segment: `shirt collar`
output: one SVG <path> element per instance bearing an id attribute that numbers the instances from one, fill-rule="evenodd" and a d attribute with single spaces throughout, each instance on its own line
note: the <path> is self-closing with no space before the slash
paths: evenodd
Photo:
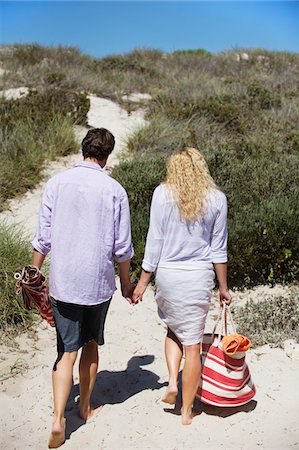
<path id="1" fill-rule="evenodd" d="M 89 162 L 83 161 L 74 165 L 74 167 L 84 167 L 96 170 L 103 171 L 103 168 L 98 164 L 93 162 Z"/>

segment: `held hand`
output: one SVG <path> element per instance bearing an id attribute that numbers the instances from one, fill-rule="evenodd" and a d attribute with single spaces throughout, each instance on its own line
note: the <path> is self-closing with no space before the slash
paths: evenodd
<path id="1" fill-rule="evenodd" d="M 147 285 L 142 283 L 139 281 L 134 291 L 132 300 L 133 304 L 137 304 L 140 301 L 142 301 L 142 298 L 147 286 Z"/>
<path id="2" fill-rule="evenodd" d="M 219 293 L 220 299 L 220 305 L 223 306 L 223 304 L 230 305 L 232 301 L 232 297 L 228 289 L 225 289 L 221 290 L 221 288 Z"/>
<path id="3" fill-rule="evenodd" d="M 121 284 L 121 288 L 122 296 L 131 304 L 132 304 L 133 290 L 134 292 L 135 286 L 133 283 L 129 282 L 127 283 L 123 283 Z"/>

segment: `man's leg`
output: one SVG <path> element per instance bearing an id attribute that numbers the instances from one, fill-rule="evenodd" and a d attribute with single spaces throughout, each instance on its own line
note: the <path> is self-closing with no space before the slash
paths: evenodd
<path id="1" fill-rule="evenodd" d="M 178 375 L 183 354 L 183 348 L 181 344 L 178 339 L 172 331 L 168 328 L 167 335 L 165 341 L 165 354 L 169 375 L 169 383 L 165 394 L 162 399 L 163 402 L 171 404 L 175 404 L 178 392 L 178 386 L 177 388 L 178 379 Z"/>
<path id="2" fill-rule="evenodd" d="M 90 403 L 90 398 L 95 384 L 98 366 L 98 344 L 93 340 L 85 345 L 82 350 L 79 367 L 80 385 L 80 417 L 85 420 L 89 419 L 92 415 L 92 411 Z"/>
<path id="3" fill-rule="evenodd" d="M 56 365 L 56 370 L 53 370 L 52 374 L 52 378 L 54 401 L 54 417 L 52 427 L 52 429 L 49 440 L 49 448 L 57 448 L 63 444 L 65 440 L 65 420 L 64 416 L 66 404 L 72 387 L 73 377 L 73 367 L 77 356 L 77 352 L 65 352 L 59 361 Z"/>
<path id="4" fill-rule="evenodd" d="M 104 345 L 104 329 L 106 316 L 108 311 L 111 299 L 100 304 L 91 306 L 84 306 L 83 317 L 81 330 L 82 336 L 82 343 L 84 343 L 82 350 L 79 367 L 80 387 L 80 415 L 84 420 L 88 419 L 98 411 L 91 408 L 90 401 L 91 394 L 95 384 L 98 367 L 98 345 Z"/>

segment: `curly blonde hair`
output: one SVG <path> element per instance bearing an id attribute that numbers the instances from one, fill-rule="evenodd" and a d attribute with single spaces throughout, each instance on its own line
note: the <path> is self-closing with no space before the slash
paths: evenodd
<path id="1" fill-rule="evenodd" d="M 205 209 L 205 202 L 208 190 L 211 188 L 218 188 L 211 176 L 205 160 L 199 151 L 194 148 L 186 147 L 170 156 L 167 165 L 167 173 L 165 182 L 170 189 L 177 204 L 180 214 L 188 223 L 193 222 L 199 217 L 203 216 Z"/>

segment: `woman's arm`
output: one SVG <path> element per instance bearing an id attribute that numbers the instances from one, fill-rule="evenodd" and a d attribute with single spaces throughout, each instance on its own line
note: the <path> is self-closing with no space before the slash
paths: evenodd
<path id="1" fill-rule="evenodd" d="M 218 199 L 218 213 L 215 221 L 211 238 L 211 243 L 212 259 L 214 267 L 215 272 L 219 283 L 219 294 L 221 306 L 224 302 L 228 305 L 231 303 L 232 299 L 228 289 L 227 282 L 227 235 L 228 237 L 227 228 L 227 203 L 226 196 L 221 192 Z"/>
<path id="2" fill-rule="evenodd" d="M 152 274 L 152 272 L 148 272 L 144 270 L 143 269 L 138 283 L 134 291 L 132 301 L 135 304 L 142 300 L 143 295 L 150 281 Z"/>
<path id="3" fill-rule="evenodd" d="M 220 302 L 221 304 L 225 303 L 228 305 L 230 305 L 232 301 L 232 298 L 229 292 L 227 284 L 227 263 L 214 263 L 214 268 L 219 284 L 219 290 Z"/>

